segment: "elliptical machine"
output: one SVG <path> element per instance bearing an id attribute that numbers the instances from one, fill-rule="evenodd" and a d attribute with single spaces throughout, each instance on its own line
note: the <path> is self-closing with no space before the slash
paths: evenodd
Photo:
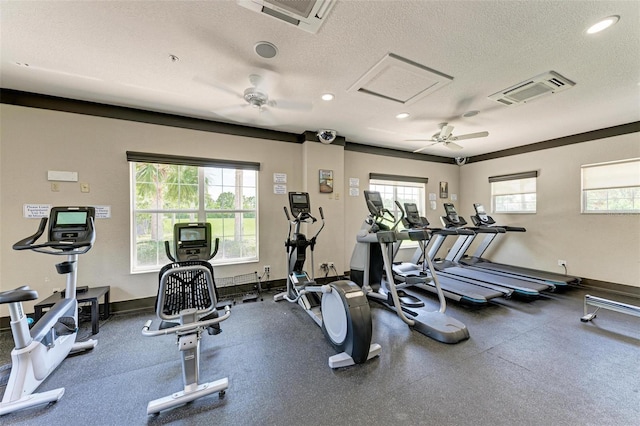
<path id="1" fill-rule="evenodd" d="M 56 265 L 57 273 L 67 276 L 64 297 L 57 302 L 29 330 L 28 321 L 23 309 L 23 302 L 38 299 L 38 293 L 27 286 L 23 286 L 0 293 L 0 304 L 8 304 L 15 347 L 11 352 L 12 368 L 0 407 L 1 415 L 47 403 L 55 403 L 63 396 L 65 388 L 60 388 L 40 393 L 33 393 L 37 388 L 57 367 L 69 354 L 93 349 L 97 344 L 96 340 L 76 342 L 78 327 L 78 305 L 76 297 L 78 255 L 88 252 L 93 246 L 95 239 L 94 219 L 96 210 L 92 207 L 52 207 L 49 218 L 42 218 L 37 232 L 13 245 L 13 250 L 28 250 L 51 255 L 67 255 L 67 260 Z M 35 244 L 45 231 L 48 220 L 48 242 Z"/>
<path id="2" fill-rule="evenodd" d="M 311 250 L 312 271 L 314 270 L 313 253 L 317 238 L 325 225 L 322 207 L 318 208 L 323 224 L 312 238 L 308 239 L 300 231 L 301 224 L 318 222 L 311 214 L 309 194 L 305 192 L 289 192 L 289 202 L 293 220 L 284 206 L 285 215 L 289 221 L 289 232 L 286 242 L 288 273 L 286 291 L 274 296 L 274 301 L 286 300 L 301 305 L 321 329 L 325 336 L 336 350 L 342 352 L 329 358 L 329 365 L 332 369 L 363 363 L 381 353 L 381 347 L 378 343 L 371 344 L 372 334 L 372 324 L 369 305 L 366 297 L 360 288 L 351 281 L 342 280 L 319 286 L 304 270 L 307 247 Z"/>
<path id="3" fill-rule="evenodd" d="M 355 247 L 351 257 L 350 276 L 363 290 L 368 298 L 384 305 L 395 312 L 409 327 L 427 336 L 444 343 L 456 343 L 469 339 L 469 331 L 463 323 L 445 314 L 446 302 L 437 275 L 427 276 L 403 276 L 403 282 L 397 282 L 393 268 L 393 245 L 397 243 L 399 237 L 419 241 L 429 240 L 430 236 L 428 230 L 415 230 L 405 234 L 396 232 L 396 228 L 403 218 L 396 221 L 392 214 L 385 208 L 379 192 L 365 190 L 364 194 L 370 213 L 357 235 Z M 418 303 L 414 300 L 422 301 L 417 296 L 406 291 L 407 287 L 426 282 L 432 279 L 438 296 L 440 306 L 437 311 L 427 311 L 424 302 Z M 384 219 L 394 224 L 390 227 L 383 223 Z M 404 211 L 398 203 L 400 210 L 404 215 Z M 412 301 L 410 306 L 405 300 Z"/>
<path id="4" fill-rule="evenodd" d="M 216 309 L 217 299 L 217 291 L 213 277 L 213 267 L 208 261 L 217 255 L 219 240 L 215 238 L 215 246 L 212 250 L 211 223 L 179 223 L 174 225 L 174 256 L 171 252 L 169 242 L 165 240 L 165 249 L 167 256 L 172 262 L 162 268 L 159 274 L 159 286 L 156 304 L 156 312 L 161 321 L 159 328 L 150 331 L 152 320 L 148 320 L 143 326 L 142 335 L 149 336 L 176 334 L 178 347 L 181 354 L 184 389 L 165 397 L 148 402 L 147 414 L 154 414 L 217 392 L 220 398 L 224 397 L 228 384 L 228 377 L 204 384 L 198 384 L 199 370 L 200 338 L 204 329 L 211 335 L 219 334 L 221 330 L 219 324 L 230 316 L 230 307 L 226 305 L 224 315 L 219 316 Z"/>

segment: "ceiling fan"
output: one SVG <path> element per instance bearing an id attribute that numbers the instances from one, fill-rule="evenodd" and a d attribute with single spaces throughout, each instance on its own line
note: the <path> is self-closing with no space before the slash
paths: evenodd
<path id="1" fill-rule="evenodd" d="M 431 139 L 423 139 L 405 140 L 408 142 L 427 142 L 431 141 L 432 143 L 422 148 L 412 151 L 416 153 L 420 152 L 434 145 L 441 143 L 446 147 L 453 150 L 461 150 L 463 147 L 454 142 L 461 140 L 485 137 L 489 135 L 488 131 L 479 132 L 456 136 L 452 134 L 454 127 L 449 125 L 446 123 L 440 123 L 441 130 L 433 135 Z"/>
<path id="2" fill-rule="evenodd" d="M 206 84 L 219 90 L 223 91 L 243 100 L 241 103 L 212 111 L 221 116 L 232 114 L 247 107 L 252 107 L 256 109 L 261 113 L 268 113 L 271 108 L 306 111 L 311 110 L 312 104 L 308 103 L 280 100 L 277 101 L 269 97 L 267 80 L 261 75 L 257 74 L 250 74 L 249 77 L 250 86 L 242 92 L 237 91 L 223 84 L 211 82 L 205 82 Z"/>

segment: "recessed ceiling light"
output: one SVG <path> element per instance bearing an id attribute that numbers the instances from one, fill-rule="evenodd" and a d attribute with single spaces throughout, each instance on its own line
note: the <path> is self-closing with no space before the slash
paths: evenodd
<path id="1" fill-rule="evenodd" d="M 409 117 L 410 115 L 410 114 L 406 112 L 403 112 L 396 115 L 397 120 L 398 119 L 404 119 Z"/>
<path id="2" fill-rule="evenodd" d="M 475 116 L 479 114 L 479 111 L 475 110 L 471 110 L 463 114 L 462 117 L 468 118 L 471 117 Z"/>
<path id="3" fill-rule="evenodd" d="M 586 30 L 587 34 L 594 34 L 602 31 L 617 23 L 621 17 L 614 15 L 604 19 L 593 25 Z"/>
<path id="4" fill-rule="evenodd" d="M 331 93 L 326 93 L 321 96 L 322 100 L 326 101 L 330 101 L 334 99 L 336 97 Z"/>
<path id="5" fill-rule="evenodd" d="M 171 54 L 169 54 L 169 57 L 172 62 L 176 62 L 179 61 L 179 57 L 175 55 Z"/>

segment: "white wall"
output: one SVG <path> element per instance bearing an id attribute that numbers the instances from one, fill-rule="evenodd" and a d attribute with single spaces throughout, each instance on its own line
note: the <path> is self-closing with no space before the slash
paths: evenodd
<path id="1" fill-rule="evenodd" d="M 524 226 L 528 231 L 522 234 L 513 233 L 496 238 L 495 247 L 484 255 L 492 260 L 564 273 L 564 268 L 558 266 L 558 259 L 566 260 L 569 274 L 614 283 L 640 287 L 640 215 L 581 214 L 581 165 L 640 157 L 640 133 L 630 134 L 503 158 L 464 165 L 460 168 L 461 202 L 458 206 L 459 213 L 467 219 L 474 212 L 472 204 L 476 202 L 483 203 L 487 209 L 491 208 L 489 176 L 528 171 L 538 170 L 537 187 L 537 214 L 492 214 L 498 224 Z"/>
<path id="2" fill-rule="evenodd" d="M 287 195 L 273 195 L 273 172 L 286 173 L 292 189 L 302 180 L 302 148 L 300 144 L 262 140 L 74 114 L 1 104 L 2 126 L 0 135 L 1 171 L 0 203 L 2 212 L 0 243 L 1 262 L 0 281 L 3 290 L 27 284 L 38 291 L 41 297 L 51 294 L 53 287 L 64 288 L 64 279 L 56 274 L 54 266 L 61 258 L 23 251 L 17 252 L 10 249 L 13 243 L 35 232 L 39 220 L 23 218 L 22 209 L 24 203 L 60 205 L 110 205 L 112 218 L 96 220 L 97 238 L 94 248 L 80 258 L 78 276 L 80 285 L 110 285 L 112 302 L 154 296 L 157 290 L 157 273 L 130 274 L 130 205 L 129 164 L 126 159 L 126 150 L 260 162 L 259 203 L 260 263 L 216 267 L 216 276 L 224 277 L 261 270 L 263 265 L 271 265 L 273 279 L 286 276 L 283 244 L 286 237 L 286 222 L 282 208 L 287 202 Z M 91 193 L 81 193 L 78 182 L 60 182 L 60 192 L 52 192 L 47 177 L 47 170 L 77 171 L 81 182 L 90 183 Z M 25 308 L 30 312 L 32 302 Z"/>
<path id="3" fill-rule="evenodd" d="M 26 203 L 61 205 L 110 205 L 112 218 L 97 220 L 97 240 L 94 248 L 80 259 L 79 282 L 83 285 L 111 285 L 113 302 L 154 296 L 157 288 L 157 273 L 129 274 L 130 222 L 129 167 L 126 150 L 261 162 L 259 201 L 260 262 L 251 264 L 216 267 L 216 276 L 225 277 L 262 270 L 263 265 L 271 265 L 271 279 L 283 279 L 286 274 L 284 243 L 287 229 L 282 207 L 288 204 L 287 196 L 273 194 L 273 173 L 287 173 L 289 190 L 306 190 L 310 192 L 314 209 L 323 206 L 328 224 L 319 240 L 316 253 L 316 267 L 323 261 L 335 261 L 338 271 L 348 270 L 356 234 L 368 212 L 361 192 L 368 187 L 369 172 L 428 177 L 427 193 L 437 193 L 440 180 L 449 182 L 449 194 L 458 194 L 457 206 L 462 214 L 469 216 L 473 202 L 491 203 L 487 176 L 537 169 L 541 171 L 538 181 L 538 215 L 496 215 L 496 221 L 528 227 L 527 234 L 509 236 L 490 254 L 493 259 L 557 271 L 557 259 L 567 260 L 570 273 L 590 278 L 639 287 L 640 219 L 638 215 L 580 215 L 580 164 L 640 156 L 639 133 L 462 166 L 434 163 L 346 151 L 342 147 L 311 142 L 300 144 L 257 139 L 31 108 L 0 104 L 2 123 L 0 130 L 0 289 L 4 290 L 27 284 L 37 290 L 42 298 L 64 285 L 63 279 L 55 273 L 54 264 L 62 259 L 30 252 L 15 252 L 11 244 L 36 231 L 38 220 L 22 218 L 22 206 Z M 91 192 L 81 194 L 79 183 L 61 182 L 59 192 L 52 192 L 46 170 L 77 171 L 81 182 L 90 183 Z M 319 194 L 317 171 L 321 168 L 334 170 L 334 194 Z M 444 199 L 438 198 L 436 211 L 428 210 L 427 217 L 433 224 L 438 224 Z M 349 177 L 360 179 L 360 196 L 349 197 Z M 0 316 L 6 316 L 6 307 L 1 307 Z M 25 308 L 31 312 L 32 302 Z"/>

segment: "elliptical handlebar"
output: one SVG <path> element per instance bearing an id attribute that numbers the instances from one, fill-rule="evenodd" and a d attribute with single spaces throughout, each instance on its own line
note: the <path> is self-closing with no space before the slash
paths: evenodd
<path id="1" fill-rule="evenodd" d="M 41 253 L 55 255 L 66 255 L 83 254 L 89 251 L 95 242 L 94 220 L 93 217 L 88 217 L 88 239 L 73 241 L 49 241 L 45 243 L 34 244 L 43 234 L 48 220 L 47 218 L 42 218 L 38 229 L 36 233 L 26 238 L 15 243 L 12 247 L 15 250 L 30 250 Z"/>

